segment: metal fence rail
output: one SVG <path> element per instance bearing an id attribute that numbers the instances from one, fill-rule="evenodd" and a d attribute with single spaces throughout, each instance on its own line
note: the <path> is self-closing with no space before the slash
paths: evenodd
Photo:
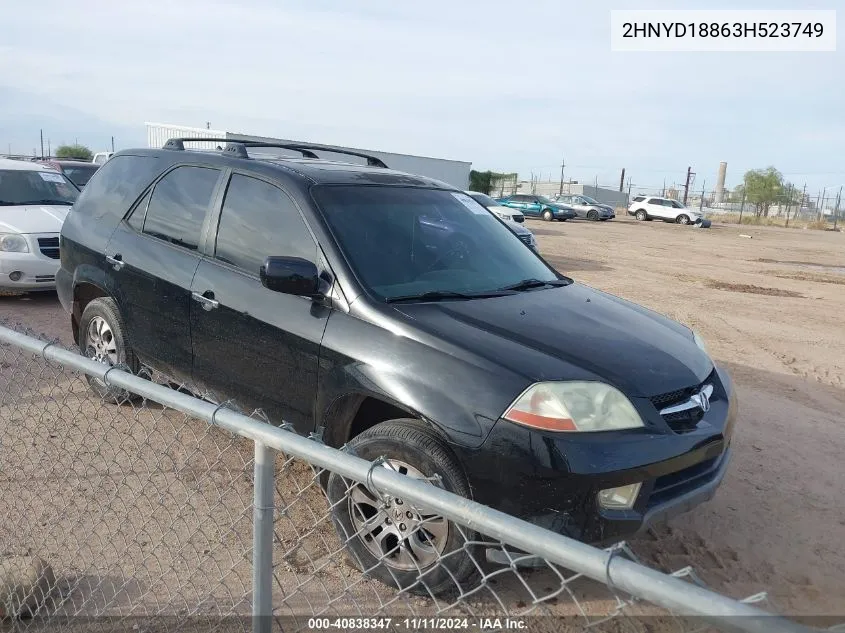
<path id="1" fill-rule="evenodd" d="M 551 631 L 625 623 L 639 631 L 646 616 L 651 630 L 689 630 L 708 623 L 725 630 L 798 632 L 810 629 L 701 587 L 688 569 L 671 576 L 641 565 L 625 545 L 603 550 L 569 539 L 451 493 L 430 482 L 397 472 L 380 461 L 370 462 L 268 422 L 210 402 L 156 381 L 158 376 L 141 377 L 91 361 L 54 343 L 0 326 L 0 500 L 0 613 L 27 630 L 80 630 L 86 625 L 125 630 L 300 630 L 374 628 L 405 630 L 440 628 L 433 617 L 453 618 L 452 625 L 475 631 L 496 626 L 494 618 L 516 617 L 520 628 Z M 468 580 L 454 580 L 446 592 L 431 590 L 431 573 L 419 565 L 391 584 L 374 579 L 374 572 L 402 547 L 398 544 L 373 563 L 349 546 L 353 539 L 373 537 L 367 522 L 352 532 L 336 517 L 339 506 L 363 498 L 378 512 L 404 512 L 418 547 L 437 556 L 437 566 L 453 570 L 455 556 L 475 566 Z M 88 389 L 86 376 L 125 391 L 123 404 L 103 402 Z M 433 550 L 425 535 L 446 529 L 460 544 L 450 552 Z M 9 582 L 16 565 L 31 576 L 24 583 Z M 340 498 L 326 493 L 326 481 L 343 482 Z"/>

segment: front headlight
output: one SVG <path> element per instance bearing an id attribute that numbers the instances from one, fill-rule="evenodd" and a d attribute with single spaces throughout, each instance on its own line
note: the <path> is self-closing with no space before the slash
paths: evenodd
<path id="1" fill-rule="evenodd" d="M 643 422 L 631 403 L 619 390 L 607 384 L 596 382 L 546 382 L 533 384 L 510 406 L 503 416 L 507 420 L 528 427 L 550 431 L 579 432 L 608 431 L 643 427 Z"/>
<path id="2" fill-rule="evenodd" d="M 10 252 L 27 253 L 29 250 L 27 242 L 22 235 L 14 233 L 0 233 L 0 251 L 5 252 Z"/>
<path id="3" fill-rule="evenodd" d="M 693 330 L 693 339 L 695 343 L 703 352 L 709 356 L 708 350 L 702 338 Z"/>

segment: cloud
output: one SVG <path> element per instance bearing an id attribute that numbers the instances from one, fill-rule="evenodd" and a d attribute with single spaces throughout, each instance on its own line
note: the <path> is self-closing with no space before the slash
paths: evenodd
<path id="1" fill-rule="evenodd" d="M 8 7 L 0 27 L 0 83 L 9 91 L 79 114 L 86 130 L 122 126 L 143 140 L 143 121 L 154 120 L 252 133 L 470 160 L 479 167 L 513 170 L 553 169 L 562 159 L 591 168 L 572 173 L 586 179 L 599 172 L 609 178 L 625 165 L 641 183 L 675 167 L 680 175 L 690 163 L 703 173 L 728 159 L 731 174 L 767 163 L 823 172 L 821 158 L 839 147 L 819 133 L 809 144 L 795 130 L 822 131 L 840 121 L 845 93 L 838 81 L 844 54 L 705 54 L 611 53 L 609 42 L 610 3 L 491 0 L 483 4 L 436 0 L 413 4 L 375 0 L 361 4 L 320 0 L 294 2 L 207 0 L 67 3 L 45 0 Z M 9 115 L 0 102 L 0 120 Z M 49 45 L 32 46 L 39 38 Z"/>

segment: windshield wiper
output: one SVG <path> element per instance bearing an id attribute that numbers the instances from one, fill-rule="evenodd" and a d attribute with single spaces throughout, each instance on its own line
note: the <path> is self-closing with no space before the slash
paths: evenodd
<path id="1" fill-rule="evenodd" d="M 438 301 L 448 299 L 462 299 L 464 300 L 495 297 L 503 296 L 508 293 L 499 291 L 479 293 L 464 293 L 452 291 L 430 291 L 419 294 L 390 297 L 384 300 L 389 303 L 423 301 Z"/>
<path id="2" fill-rule="evenodd" d="M 559 286 L 568 285 L 569 282 L 559 279 L 549 280 L 545 281 L 534 278 L 529 278 L 512 285 L 501 288 L 498 290 L 505 291 L 517 291 L 517 292 L 541 287 L 550 286 L 558 287 Z"/>
<path id="3" fill-rule="evenodd" d="M 41 199 L 39 200 L 34 200 L 21 202 L 9 203 L 1 203 L 7 205 L 24 206 L 33 205 L 65 205 L 72 206 L 73 202 L 71 201 L 54 199 Z"/>

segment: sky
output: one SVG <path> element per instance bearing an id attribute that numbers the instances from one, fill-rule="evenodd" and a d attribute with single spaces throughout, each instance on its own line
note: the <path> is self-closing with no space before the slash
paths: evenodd
<path id="1" fill-rule="evenodd" d="M 710 2 L 515 0 L 397 2 L 393 0 L 159 0 L 6 2 L 0 25 L 0 152 L 30 153 L 39 146 L 40 128 L 52 146 L 77 140 L 95 151 L 109 149 L 112 135 L 118 148 L 146 145 L 144 121 L 180 124 L 300 140 L 471 161 L 474 167 L 558 179 L 563 160 L 567 179 L 617 185 L 623 166 L 637 189 L 682 182 L 689 165 L 697 175 L 695 187 L 713 187 L 719 162 L 726 161 L 729 188 L 739 183 L 745 170 L 775 165 L 790 181 L 813 191 L 845 184 L 845 39 L 840 26 L 836 53 L 655 53 L 611 52 L 610 9 L 712 8 Z M 733 0 L 726 8 L 845 9 L 843 0 L 787 2 Z"/>

